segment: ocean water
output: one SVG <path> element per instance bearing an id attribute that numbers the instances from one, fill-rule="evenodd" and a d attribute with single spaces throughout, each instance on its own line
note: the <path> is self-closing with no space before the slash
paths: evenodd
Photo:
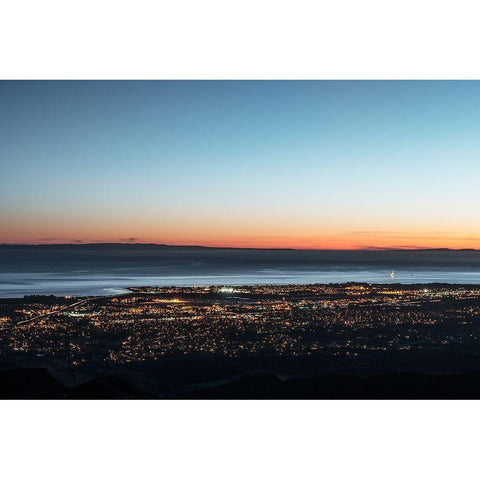
<path id="1" fill-rule="evenodd" d="M 460 251 L 436 250 L 414 251 L 314 251 L 280 250 L 215 249 L 188 247 L 170 247 L 147 245 L 99 245 L 45 246 L 0 246 L 0 298 L 18 297 L 35 294 L 76 295 L 106 295 L 125 292 L 128 286 L 158 286 L 225 285 L 362 282 L 379 283 L 446 283 L 480 284 L 480 252 L 468 250 Z M 396 274 L 393 280 L 390 275 L 392 271 Z"/>

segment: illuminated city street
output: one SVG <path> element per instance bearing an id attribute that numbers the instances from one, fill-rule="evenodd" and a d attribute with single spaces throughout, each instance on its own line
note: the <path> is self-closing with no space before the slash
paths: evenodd
<path id="1" fill-rule="evenodd" d="M 175 361 L 192 362 L 211 359 L 242 362 L 246 372 L 262 370 L 266 365 L 275 364 L 275 373 L 309 376 L 327 372 L 346 372 L 365 373 L 380 372 L 388 365 L 394 370 L 397 361 L 407 369 L 423 367 L 427 371 L 443 372 L 437 357 L 440 352 L 449 362 L 449 370 L 466 367 L 459 362 L 478 361 L 478 340 L 480 336 L 480 288 L 475 286 L 425 285 L 314 284 L 310 285 L 211 287 L 152 287 L 132 288 L 130 294 L 107 297 L 91 297 L 79 298 L 38 296 L 2 300 L 0 322 L 2 358 L 28 365 L 60 365 L 74 376 L 79 372 L 95 375 L 103 371 L 122 372 L 130 367 L 149 368 Z M 433 355 L 437 363 L 430 365 L 428 358 Z M 302 371 L 304 363 L 310 365 L 307 372 Z"/>

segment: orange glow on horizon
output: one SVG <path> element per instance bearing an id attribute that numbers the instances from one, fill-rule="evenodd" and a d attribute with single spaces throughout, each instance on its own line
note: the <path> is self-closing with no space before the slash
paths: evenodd
<path id="1" fill-rule="evenodd" d="M 480 249 L 480 228 L 476 232 L 465 222 L 457 224 L 428 223 L 424 221 L 417 224 L 395 221 L 376 221 L 369 219 L 362 224 L 351 219 L 347 222 L 329 218 L 321 220 L 291 215 L 285 218 L 256 216 L 244 217 L 215 217 L 211 216 L 188 218 L 177 216 L 168 217 L 124 215 L 112 215 L 105 220 L 99 214 L 96 218 L 80 216 L 73 218 L 21 215 L 5 219 L 0 236 L 0 243 L 15 244 L 67 244 L 98 243 L 148 243 L 172 245 L 193 245 L 211 247 L 256 248 L 275 249 L 287 248 L 302 249 L 352 250 L 371 249 L 407 249 L 440 248 L 462 249 L 467 248 Z"/>
<path id="2" fill-rule="evenodd" d="M 335 250 L 366 250 L 399 249 L 408 250 L 438 248 L 463 249 L 480 249 L 480 240 L 468 241 L 463 238 L 446 237 L 442 238 L 437 237 L 430 240 L 417 240 L 414 236 L 399 238 L 394 243 L 390 239 L 372 238 L 342 238 L 341 236 L 337 239 L 321 239 L 317 238 L 291 239 L 282 237 L 275 239 L 262 240 L 257 238 L 247 239 L 228 239 L 215 241 L 207 238 L 203 239 L 164 239 L 135 237 L 127 238 L 107 237 L 103 239 L 77 238 L 56 238 L 42 239 L 8 238 L 0 240 L 4 244 L 46 245 L 53 244 L 93 244 L 112 243 L 135 244 L 153 244 L 175 246 L 198 246 L 224 248 L 290 249 Z"/>

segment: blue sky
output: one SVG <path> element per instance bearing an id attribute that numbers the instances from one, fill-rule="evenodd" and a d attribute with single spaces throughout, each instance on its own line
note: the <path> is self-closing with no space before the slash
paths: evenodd
<path id="1" fill-rule="evenodd" d="M 4 81 L 0 83 L 0 170 L 2 242 L 41 243 L 47 239 L 93 241 L 120 241 L 126 238 L 165 243 L 332 248 L 363 248 L 369 246 L 480 246 L 477 184 L 480 177 L 480 82 L 470 81 L 147 81 L 78 81 Z"/>

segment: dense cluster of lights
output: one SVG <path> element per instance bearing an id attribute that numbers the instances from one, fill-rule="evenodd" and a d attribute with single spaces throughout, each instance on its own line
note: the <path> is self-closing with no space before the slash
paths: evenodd
<path id="1" fill-rule="evenodd" d="M 426 288 L 419 286 L 381 286 L 362 284 L 341 285 L 291 285 L 277 286 L 132 288 L 132 294 L 107 298 L 92 297 L 83 299 L 31 297 L 11 303 L 6 301 L 0 314 L 0 354 L 19 353 L 52 358 L 61 358 L 75 365 L 94 362 L 107 364 L 113 362 L 125 363 L 155 360 L 188 354 L 218 354 L 234 357 L 249 355 L 314 355 L 318 353 L 356 357 L 369 351 L 403 350 L 454 345 L 474 346 L 480 337 L 480 289 L 460 286 L 437 286 Z"/>

